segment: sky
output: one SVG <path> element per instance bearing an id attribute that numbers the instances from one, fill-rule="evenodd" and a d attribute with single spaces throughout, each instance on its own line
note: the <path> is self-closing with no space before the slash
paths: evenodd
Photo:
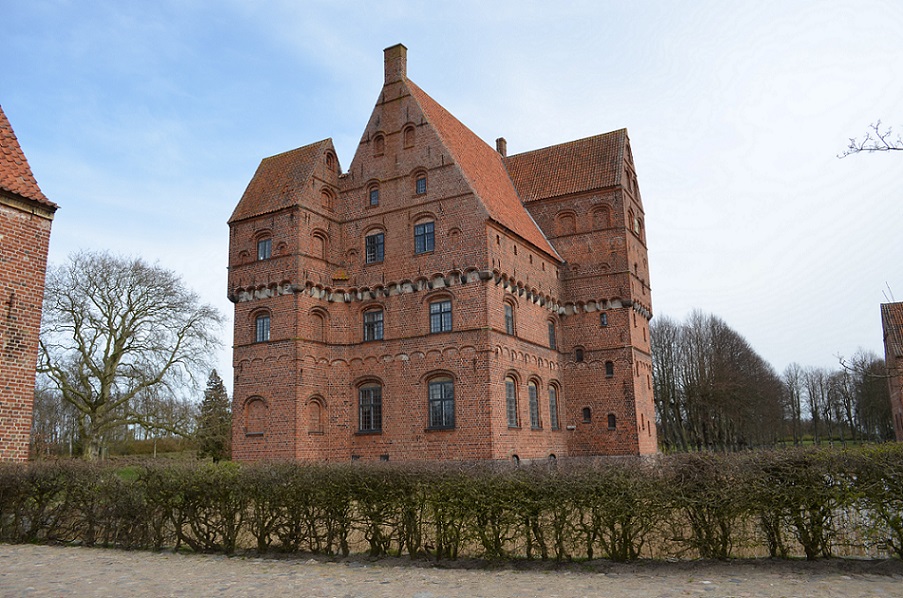
<path id="1" fill-rule="evenodd" d="M 78 249 L 102 249 L 146 259 L 173 270 L 228 318 L 216 366 L 231 389 L 232 306 L 226 298 L 228 219 L 262 158 L 330 137 L 347 168 L 383 84 L 383 49 L 401 42 L 408 48 L 408 76 L 489 144 L 504 135 L 509 155 L 627 127 L 645 208 L 654 315 L 683 320 L 694 308 L 720 316 L 780 373 L 789 363 L 832 368 L 860 348 L 883 356 L 879 303 L 903 299 L 903 152 L 836 157 L 877 119 L 903 133 L 903 5 L 899 0 L 803 1 L 477 1 L 447 2 L 385 1 L 93 0 L 0 0 L 4 34 L 0 57 L 0 100 L 45 195 L 60 205 L 51 233 L 50 262 L 59 264 Z"/>

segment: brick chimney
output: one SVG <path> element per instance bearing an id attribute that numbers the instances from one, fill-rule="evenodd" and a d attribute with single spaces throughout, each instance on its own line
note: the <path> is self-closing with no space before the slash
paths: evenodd
<path id="1" fill-rule="evenodd" d="M 406 66 L 407 48 L 401 44 L 397 44 L 384 50 L 385 84 L 388 84 L 406 79 Z"/>
<path id="2" fill-rule="evenodd" d="M 503 157 L 507 157 L 507 143 L 505 137 L 501 137 L 496 140 L 496 148 L 498 153 Z"/>

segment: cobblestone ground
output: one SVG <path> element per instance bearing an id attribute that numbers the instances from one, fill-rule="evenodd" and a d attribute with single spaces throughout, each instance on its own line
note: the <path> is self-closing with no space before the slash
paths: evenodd
<path id="1" fill-rule="evenodd" d="M 438 568 L 426 563 L 391 559 L 372 562 L 359 558 L 336 561 L 136 552 L 94 548 L 22 545 L 0 545 L 0 596 L 292 596 L 315 597 L 405 597 L 421 598 L 460 597 L 598 597 L 629 598 L 698 596 L 727 597 L 864 597 L 903 596 L 903 562 L 830 560 L 813 564 L 802 562 L 748 562 L 643 563 L 627 566 L 601 562 L 557 568 L 541 564 L 493 569 L 473 563 L 461 563 L 468 568 Z"/>

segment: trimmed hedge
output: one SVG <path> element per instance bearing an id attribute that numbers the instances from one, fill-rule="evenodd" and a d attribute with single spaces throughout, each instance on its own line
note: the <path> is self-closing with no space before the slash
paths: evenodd
<path id="1" fill-rule="evenodd" d="M 802 449 L 727 455 L 702 453 L 646 459 L 577 460 L 515 468 L 497 464 L 256 464 L 179 464 L 130 466 L 127 471 L 71 461 L 0 465 L 0 542 L 76 542 L 134 549 L 188 549 L 198 552 L 232 553 L 237 550 L 334 555 L 365 553 L 373 557 L 408 555 L 413 558 L 553 559 L 558 561 L 603 558 L 621 562 L 644 558 L 730 558 L 763 556 L 814 559 L 838 555 L 883 556 L 886 550 L 903 559 L 903 445 L 891 444 L 842 451 Z"/>

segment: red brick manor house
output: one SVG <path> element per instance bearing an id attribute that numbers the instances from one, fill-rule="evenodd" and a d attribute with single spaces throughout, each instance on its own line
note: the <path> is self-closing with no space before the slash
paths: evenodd
<path id="1" fill-rule="evenodd" d="M 511 156 L 500 138 L 495 151 L 406 77 L 406 47 L 397 45 L 385 50 L 385 82 L 350 166 L 343 172 L 330 139 L 264 159 L 230 218 L 228 296 L 235 305 L 233 456 L 240 460 L 532 460 L 571 456 L 647 454 L 657 451 L 648 325 L 652 315 L 643 210 L 626 129 Z"/>

